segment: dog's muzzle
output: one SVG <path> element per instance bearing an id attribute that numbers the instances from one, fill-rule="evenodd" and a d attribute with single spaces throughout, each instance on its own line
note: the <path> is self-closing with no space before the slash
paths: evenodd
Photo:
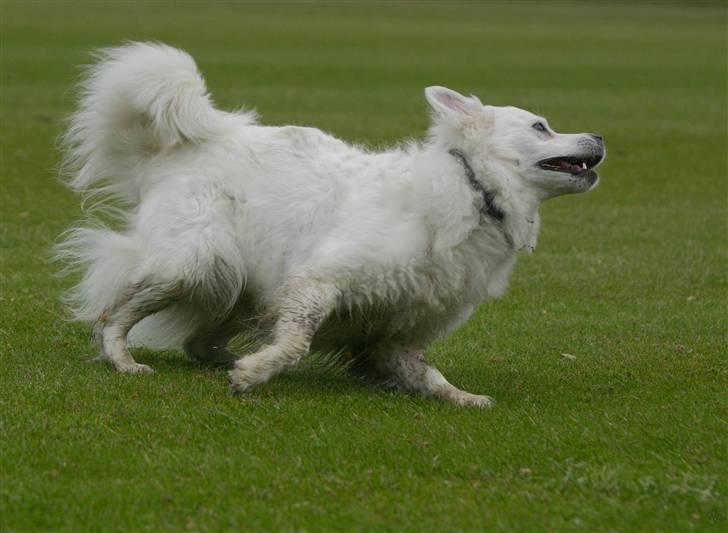
<path id="1" fill-rule="evenodd" d="M 601 163 L 604 158 L 605 153 L 603 137 L 598 134 L 589 134 L 578 140 L 577 146 L 579 150 L 577 154 L 554 157 L 541 160 L 537 164 L 541 169 L 554 172 L 567 173 L 580 178 L 587 180 L 590 186 L 595 183 L 598 177 L 596 172 L 593 169 Z"/>

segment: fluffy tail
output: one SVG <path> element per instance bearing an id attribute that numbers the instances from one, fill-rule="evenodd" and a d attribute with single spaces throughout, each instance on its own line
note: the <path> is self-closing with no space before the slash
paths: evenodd
<path id="1" fill-rule="evenodd" d="M 148 162 L 163 152 L 203 143 L 224 134 L 229 125 L 255 121 L 253 113 L 228 114 L 214 108 L 193 59 L 184 52 L 165 45 L 153 43 L 131 43 L 126 45 L 98 51 L 98 63 L 89 67 L 82 82 L 78 109 L 70 119 L 69 129 L 62 140 L 65 151 L 64 169 L 70 188 L 86 196 L 102 194 L 100 207 L 124 215 L 125 210 L 139 202 Z M 67 293 L 66 300 L 75 318 L 84 321 L 94 321 L 123 297 L 145 259 L 143 243 L 129 231 L 108 229 L 101 221 L 91 221 L 91 227 L 76 227 L 65 233 L 56 248 L 56 259 L 66 264 L 66 271 L 79 271 L 83 278 Z M 127 216 L 119 219 L 123 226 Z"/>
<path id="2" fill-rule="evenodd" d="M 152 156 L 172 147 L 186 143 L 199 143 L 215 135 L 220 129 L 226 114 L 213 108 L 204 83 L 192 58 L 184 52 L 165 45 L 153 43 L 131 43 L 120 47 L 100 50 L 97 54 L 99 62 L 89 68 L 81 85 L 81 94 L 78 111 L 71 117 L 69 129 L 63 139 L 66 155 L 64 169 L 69 178 L 68 183 L 73 190 L 82 193 L 108 193 L 131 204 L 137 203 L 143 172 L 138 171 L 140 163 Z"/>

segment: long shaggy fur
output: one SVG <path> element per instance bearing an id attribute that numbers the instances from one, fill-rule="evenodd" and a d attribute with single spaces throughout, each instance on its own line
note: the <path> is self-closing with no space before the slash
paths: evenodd
<path id="1" fill-rule="evenodd" d="M 377 368 L 395 375 L 404 388 L 441 396 L 462 403 L 483 404 L 485 397 L 459 396 L 436 370 L 426 367 L 420 354 L 430 341 L 460 325 L 483 300 L 503 294 L 518 251 L 534 249 L 539 225 L 538 208 L 543 198 L 593 188 L 595 180 L 540 168 L 538 162 L 548 157 L 604 153 L 602 144 L 586 134 L 539 134 L 530 127 L 537 116 L 515 108 L 495 108 L 441 87 L 428 88 L 425 95 L 433 110 L 433 123 L 426 140 L 383 152 L 369 152 L 312 128 L 258 126 L 254 112 L 228 113 L 215 108 L 194 62 L 185 52 L 161 44 L 134 43 L 100 51 L 81 84 L 79 104 L 63 140 L 68 187 L 104 208 L 113 207 L 121 212 L 119 231 L 95 222 L 66 232 L 57 257 L 82 273 L 81 281 L 69 294 L 69 304 L 77 320 L 94 322 L 101 333 L 101 355 L 123 371 L 149 371 L 148 367 L 136 364 L 125 349 L 127 333 L 150 345 L 184 345 L 192 356 L 217 358 L 230 338 L 245 327 L 267 331 L 273 344 L 251 357 L 239 360 L 230 379 L 238 392 L 269 377 L 320 343 L 338 351 L 347 345 L 364 346 L 379 363 Z M 484 208 L 482 194 L 466 179 L 463 164 L 467 164 L 498 210 L 506 215 L 495 221 Z M 465 156 L 461 161 L 451 155 L 453 148 Z"/>
<path id="2" fill-rule="evenodd" d="M 67 293 L 66 301 L 76 319 L 92 322 L 121 299 L 129 286 L 142 280 L 145 271 L 154 271 L 157 265 L 144 265 L 152 259 L 163 272 L 167 269 L 175 270 L 191 290 L 201 295 L 200 301 L 209 302 L 210 312 L 225 315 L 237 300 L 244 282 L 244 263 L 237 252 L 213 235 L 191 234 L 190 244 L 197 243 L 199 248 L 189 257 L 190 263 L 176 265 L 171 257 L 150 257 L 149 242 L 143 242 L 134 215 L 139 206 L 143 190 L 154 182 L 149 165 L 160 153 L 176 151 L 183 146 L 196 146 L 225 133 L 228 115 L 214 109 L 202 79 L 192 58 L 184 52 L 162 44 L 148 43 L 132 43 L 124 47 L 103 49 L 96 52 L 97 63 L 87 68 L 80 89 L 79 105 L 62 140 L 65 155 L 62 166 L 69 187 L 98 209 L 90 211 L 111 215 L 127 226 L 127 232 L 117 232 L 104 227 L 98 220 L 92 221 L 93 227 L 80 227 L 67 231 L 57 249 L 57 259 L 65 262 L 68 270 L 77 270 L 83 273 L 82 281 Z M 181 339 L 168 329 L 189 327 L 189 315 L 178 325 L 172 317 L 162 316 L 157 319 L 156 333 L 146 337 L 151 345 L 177 344 Z M 256 118 L 253 112 L 236 115 L 234 120 L 241 124 L 252 124 Z M 203 190 L 199 200 L 192 203 L 201 208 L 205 201 Z M 181 251 L 168 247 L 169 252 L 176 255 Z M 182 313 L 182 305 L 176 305 L 176 313 Z"/>

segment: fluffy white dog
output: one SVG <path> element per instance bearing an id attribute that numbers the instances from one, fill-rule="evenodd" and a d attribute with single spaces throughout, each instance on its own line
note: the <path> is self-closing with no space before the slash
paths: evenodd
<path id="1" fill-rule="evenodd" d="M 232 337 L 247 330 L 261 340 L 253 353 L 237 359 L 229 375 L 234 392 L 243 392 L 270 379 L 312 350 L 351 350 L 384 380 L 405 390 L 466 405 L 489 406 L 492 399 L 459 390 L 424 361 L 423 352 L 430 342 L 460 326 L 481 302 L 504 293 L 518 251 L 534 249 L 539 228 L 539 204 L 549 197 L 590 190 L 598 183 L 593 169 L 604 157 L 604 145 L 599 134 L 556 134 L 544 119 L 518 108 L 485 106 L 474 96 L 466 97 L 444 87 L 428 87 L 424 93 L 433 111 L 433 123 L 426 140 L 383 152 L 372 152 L 346 143 L 313 128 L 260 126 L 253 112 L 228 113 L 214 108 L 193 60 L 185 52 L 160 44 L 134 43 L 100 52 L 100 61 L 87 72 L 80 101 L 65 138 L 70 188 L 120 209 L 124 229 L 116 232 L 97 224 L 68 231 L 58 255 L 83 272 L 83 278 L 69 295 L 76 319 L 93 322 L 102 358 L 122 372 L 145 373 L 152 369 L 135 361 L 126 346 L 130 330 L 151 345 L 179 343 L 191 357 L 209 361 L 234 361 L 224 347 Z"/>

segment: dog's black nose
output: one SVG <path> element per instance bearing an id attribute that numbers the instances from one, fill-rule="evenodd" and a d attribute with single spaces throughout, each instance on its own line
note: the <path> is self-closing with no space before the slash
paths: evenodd
<path id="1" fill-rule="evenodd" d="M 600 143 L 603 143 L 603 136 L 600 134 L 594 133 L 589 134 L 589 136 L 593 138 L 595 140 Z"/>

